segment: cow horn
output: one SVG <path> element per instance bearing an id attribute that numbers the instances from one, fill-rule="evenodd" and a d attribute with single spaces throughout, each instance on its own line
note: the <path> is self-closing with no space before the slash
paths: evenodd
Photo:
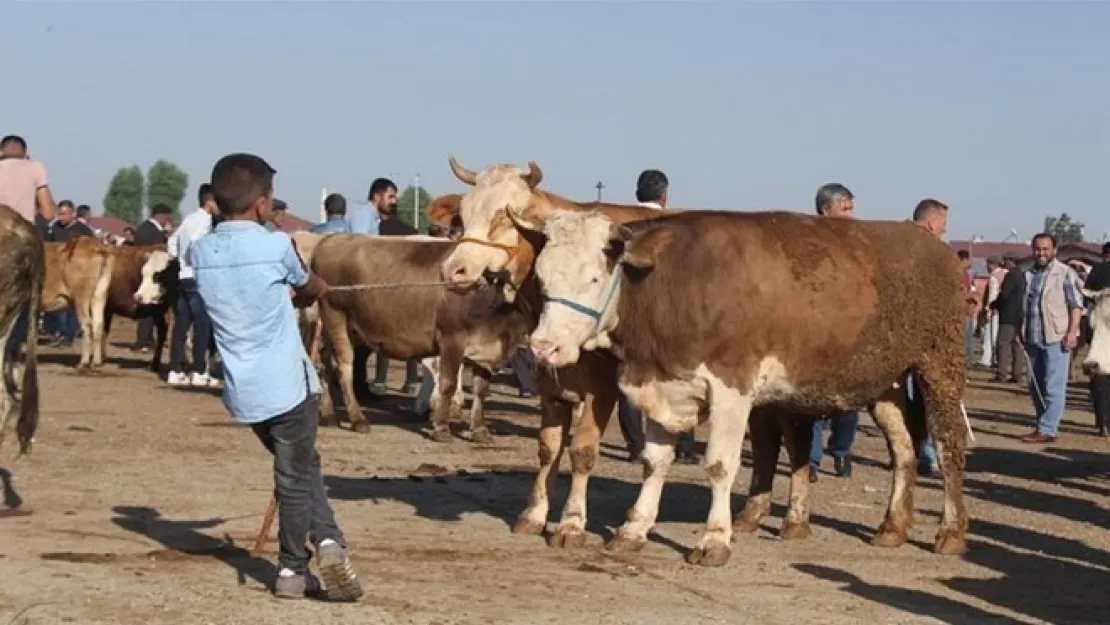
<path id="1" fill-rule="evenodd" d="M 476 185 L 476 173 L 463 167 L 452 154 L 449 158 L 449 165 L 453 174 L 462 182 L 471 186 Z"/>
<path id="2" fill-rule="evenodd" d="M 532 190 L 539 185 L 543 178 L 543 174 L 542 170 L 535 161 L 528 161 L 528 172 L 520 175 Z"/>

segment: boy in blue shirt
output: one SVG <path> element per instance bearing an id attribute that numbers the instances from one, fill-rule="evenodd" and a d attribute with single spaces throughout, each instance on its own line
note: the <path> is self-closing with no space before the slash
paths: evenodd
<path id="1" fill-rule="evenodd" d="M 213 167 L 210 184 L 222 220 L 210 234 L 194 242 L 188 252 L 198 290 L 211 318 L 216 343 L 224 365 L 225 383 L 223 402 L 234 419 L 249 426 L 274 457 L 273 467 L 279 519 L 279 573 L 273 593 L 281 598 L 299 598 L 320 593 L 320 583 L 307 571 L 310 559 L 305 540 L 314 544 L 325 599 L 356 600 L 363 592 L 349 561 L 344 540 L 326 495 L 319 456 L 315 448 L 318 423 L 319 380 L 300 339 L 289 291 L 291 285 L 298 297 L 310 301 L 327 295 L 328 285 L 305 269 L 287 234 L 267 231 L 264 226 L 272 211 L 274 169 L 259 156 L 237 153 L 222 157 Z"/>

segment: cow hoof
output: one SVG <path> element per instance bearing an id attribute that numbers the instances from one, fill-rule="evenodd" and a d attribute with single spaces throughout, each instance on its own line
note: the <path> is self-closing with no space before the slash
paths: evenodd
<path id="1" fill-rule="evenodd" d="M 759 529 L 763 515 L 753 515 L 743 514 L 734 519 L 732 527 L 734 532 L 739 533 L 752 533 Z"/>
<path id="2" fill-rule="evenodd" d="M 792 540 L 809 538 L 811 534 L 811 529 L 808 522 L 798 522 L 792 523 L 788 522 L 784 522 L 780 534 L 780 538 L 784 540 Z"/>
<path id="3" fill-rule="evenodd" d="M 449 443 L 453 441 L 453 437 L 450 431 L 446 429 L 442 429 L 433 431 L 431 435 L 432 440 L 439 443 Z"/>
<path id="4" fill-rule="evenodd" d="M 698 565 L 712 567 L 717 567 L 725 565 L 729 561 L 731 554 L 731 548 L 726 544 L 719 542 L 709 542 L 708 544 L 696 548 L 688 554 L 685 559 L 688 564 Z"/>
<path id="5" fill-rule="evenodd" d="M 618 533 L 607 542 L 604 548 L 608 551 L 616 553 L 629 553 L 638 552 L 642 550 L 646 543 L 646 538 L 631 537 L 620 533 Z"/>
<path id="6" fill-rule="evenodd" d="M 520 516 L 513 526 L 511 531 L 515 534 L 534 535 L 542 535 L 545 528 L 545 524 L 523 516 Z"/>
<path id="7" fill-rule="evenodd" d="M 371 427 L 369 423 L 365 421 L 359 421 L 351 424 L 351 431 L 358 433 L 370 433 Z"/>
<path id="8" fill-rule="evenodd" d="M 887 548 L 896 548 L 902 546 L 907 540 L 906 534 L 893 531 L 882 531 L 882 530 L 874 536 L 871 541 L 872 546 Z"/>
<path id="9" fill-rule="evenodd" d="M 471 440 L 474 444 L 485 445 L 489 445 L 494 443 L 494 439 L 490 432 L 486 429 L 483 429 L 472 432 Z"/>
<path id="10" fill-rule="evenodd" d="M 586 532 L 579 528 L 575 527 L 557 528 L 556 531 L 549 536 L 547 542 L 549 546 L 554 548 L 575 549 L 584 547 L 587 541 L 587 536 Z"/>
<path id="11" fill-rule="evenodd" d="M 939 532 L 934 547 L 934 552 L 941 555 L 945 555 L 954 556 L 963 554 L 967 548 L 966 539 L 947 532 Z"/>

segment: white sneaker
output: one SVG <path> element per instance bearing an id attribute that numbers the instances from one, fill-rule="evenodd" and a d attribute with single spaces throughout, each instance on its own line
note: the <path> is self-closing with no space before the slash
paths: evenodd
<path id="1" fill-rule="evenodd" d="M 177 371 L 170 371 L 167 377 L 167 383 L 172 386 L 181 387 L 189 385 L 189 378 L 185 373 Z"/>
<path id="2" fill-rule="evenodd" d="M 213 385 L 214 380 L 204 373 L 198 373 L 194 372 L 189 382 L 191 386 L 205 388 Z"/>

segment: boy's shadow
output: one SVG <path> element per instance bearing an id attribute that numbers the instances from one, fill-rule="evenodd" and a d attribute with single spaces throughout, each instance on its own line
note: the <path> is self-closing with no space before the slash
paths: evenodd
<path id="1" fill-rule="evenodd" d="M 212 557 L 232 567 L 237 573 L 238 583 L 244 585 L 247 576 L 269 588 L 277 578 L 277 569 L 273 564 L 250 554 L 248 550 L 235 545 L 231 538 L 225 534 L 223 541 L 206 535 L 196 530 L 211 528 L 224 523 L 225 519 L 217 518 L 193 521 L 175 521 L 166 519 L 154 508 L 139 506 L 117 506 L 112 509 L 116 515 L 110 520 L 118 526 L 126 530 L 149 538 L 162 544 L 167 550 L 181 554 Z"/>

